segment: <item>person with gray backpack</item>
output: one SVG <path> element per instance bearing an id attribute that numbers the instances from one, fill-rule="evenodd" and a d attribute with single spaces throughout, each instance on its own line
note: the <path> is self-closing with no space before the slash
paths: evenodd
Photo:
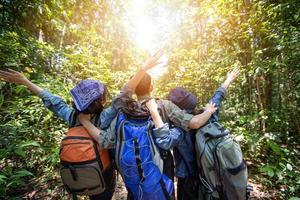
<path id="1" fill-rule="evenodd" d="M 180 200 L 197 199 L 201 200 L 218 199 L 228 199 L 233 200 L 246 199 L 247 187 L 247 170 L 246 165 L 242 157 L 242 153 L 238 144 L 230 135 L 228 131 L 219 122 L 219 114 L 221 103 L 225 96 L 226 91 L 229 86 L 237 76 L 239 71 L 236 67 L 232 72 L 228 74 L 226 81 L 222 85 L 214 94 L 210 101 L 219 108 L 211 117 L 206 124 L 199 129 L 187 132 L 177 127 L 170 130 L 170 134 L 175 138 L 172 143 L 166 143 L 163 135 L 156 137 L 156 142 L 159 147 L 166 149 L 173 148 L 176 166 L 175 171 L 178 178 L 177 193 L 177 198 Z M 177 87 L 170 91 L 168 99 L 182 109 L 190 113 L 195 113 L 195 109 L 197 101 L 196 97 L 191 93 L 181 87 Z M 195 171 L 196 163 L 198 164 L 199 180 L 199 186 L 195 188 Z M 203 109 L 197 112 L 198 113 L 203 112 Z M 227 153 L 222 153 L 224 151 Z"/>
<path id="2" fill-rule="evenodd" d="M 199 200 L 219 199 L 224 200 L 243 200 L 248 199 L 251 187 L 247 185 L 248 176 L 246 163 L 243 157 L 240 146 L 231 134 L 229 130 L 224 127 L 219 121 L 219 112 L 221 107 L 221 103 L 224 98 L 227 89 L 232 82 L 238 75 L 240 69 L 236 68 L 228 75 L 226 80 L 213 96 L 210 101 L 215 103 L 218 109 L 211 117 L 206 124 L 197 130 L 195 144 L 197 164 L 199 168 L 199 179 L 200 181 L 198 195 Z"/>

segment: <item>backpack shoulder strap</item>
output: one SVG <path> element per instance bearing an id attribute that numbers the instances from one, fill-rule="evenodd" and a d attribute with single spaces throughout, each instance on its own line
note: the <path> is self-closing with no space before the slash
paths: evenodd
<path id="1" fill-rule="evenodd" d="M 71 128 L 75 126 L 76 125 L 78 113 L 74 110 L 71 112 L 70 119 L 69 129 L 70 128 Z"/>

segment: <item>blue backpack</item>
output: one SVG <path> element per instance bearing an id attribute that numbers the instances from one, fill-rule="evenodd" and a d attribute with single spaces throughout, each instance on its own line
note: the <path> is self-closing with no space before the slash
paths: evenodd
<path id="1" fill-rule="evenodd" d="M 142 119 L 135 119 L 123 113 L 119 113 L 116 126 L 117 134 L 116 139 L 115 158 L 116 166 L 122 177 L 131 199 L 138 200 L 169 200 L 173 199 L 173 192 L 174 188 L 173 181 L 163 174 L 163 161 L 152 137 L 153 125 L 150 117 Z"/>

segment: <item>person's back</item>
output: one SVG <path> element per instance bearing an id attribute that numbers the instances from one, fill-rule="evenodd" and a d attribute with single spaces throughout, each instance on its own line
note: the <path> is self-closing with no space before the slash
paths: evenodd
<path id="1" fill-rule="evenodd" d="M 101 82 L 92 80 L 85 80 L 78 84 L 71 92 L 75 105 L 72 107 L 67 104 L 61 97 L 55 95 L 33 83 L 29 80 L 22 74 L 13 70 L 3 71 L 0 70 L 0 77 L 9 82 L 23 85 L 27 87 L 32 93 L 38 96 L 43 100 L 44 106 L 53 112 L 57 116 L 67 122 L 70 128 L 77 126 L 79 122 L 77 117 L 79 113 L 83 112 L 84 113 L 94 114 L 100 118 L 103 108 L 103 104 L 106 99 L 106 87 Z M 104 191 L 99 194 L 95 195 L 90 195 L 90 199 L 95 200 L 100 198 L 104 200 L 110 200 L 113 194 L 115 185 L 115 179 L 114 170 L 109 163 L 103 173 L 103 176 L 107 187 L 106 187 Z M 98 140 L 93 137 L 96 141 Z"/>
<path id="2" fill-rule="evenodd" d="M 195 142 L 195 130 L 187 131 L 175 126 L 170 131 L 170 136 L 161 136 L 157 135 L 156 140 L 157 144 L 162 148 L 167 149 L 173 149 L 174 156 L 175 160 L 175 173 L 178 178 L 177 193 L 177 198 L 181 200 L 187 199 L 197 199 L 197 173 L 196 154 L 194 146 Z M 203 113 L 204 109 L 198 110 L 200 111 L 195 111 L 197 100 L 196 96 L 181 87 L 178 87 L 171 90 L 167 98 L 180 108 L 184 110 L 188 113 L 192 113 L 196 114 Z M 209 119 L 210 122 L 217 121 L 219 120 L 219 111 L 226 92 L 226 89 L 233 80 L 234 80 L 238 73 L 238 70 L 234 70 L 228 77 L 221 87 L 217 90 L 209 101 L 218 107 L 218 109 Z"/>

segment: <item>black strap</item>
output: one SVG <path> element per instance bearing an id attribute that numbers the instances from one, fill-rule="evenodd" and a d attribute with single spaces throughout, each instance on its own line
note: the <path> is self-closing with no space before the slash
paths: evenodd
<path id="1" fill-rule="evenodd" d="M 77 195 L 74 193 L 72 193 L 72 199 L 74 200 L 78 200 Z"/>
<path id="2" fill-rule="evenodd" d="M 173 199 L 170 195 L 167 190 L 164 182 L 162 178 L 159 182 L 163 191 L 164 195 L 167 200 L 173 200 Z"/>
<path id="3" fill-rule="evenodd" d="M 139 175 L 141 179 L 141 182 L 143 182 L 145 178 L 144 175 L 144 173 L 142 167 L 142 162 L 140 156 L 139 148 L 138 146 L 138 142 L 137 138 L 134 138 L 134 150 L 136 163 L 138 170 Z"/>
<path id="4" fill-rule="evenodd" d="M 71 121 L 71 122 L 69 126 L 70 128 L 75 126 L 76 122 L 76 121 L 78 114 L 75 110 L 73 110 L 70 117 Z"/>
<path id="5" fill-rule="evenodd" d="M 101 160 L 97 146 L 98 145 L 96 141 L 93 141 L 93 145 L 96 156 L 97 161 L 100 167 L 101 171 L 103 171 L 103 167 L 102 160 Z"/>
<path id="6" fill-rule="evenodd" d="M 99 123 L 98 122 L 100 118 L 100 114 L 96 114 L 95 121 L 94 119 L 94 124 L 97 128 L 98 126 L 98 124 L 99 126 L 101 122 Z"/>
<path id="7" fill-rule="evenodd" d="M 71 165 L 68 166 L 68 167 L 70 170 L 72 177 L 74 181 L 77 181 L 77 176 L 78 176 L 75 168 Z"/>
<path id="8" fill-rule="evenodd" d="M 234 168 L 227 168 L 228 172 L 230 172 L 230 174 L 234 175 L 238 174 L 241 170 L 245 169 L 247 165 L 246 166 L 246 162 L 244 159 L 242 162 L 238 167 Z"/>

